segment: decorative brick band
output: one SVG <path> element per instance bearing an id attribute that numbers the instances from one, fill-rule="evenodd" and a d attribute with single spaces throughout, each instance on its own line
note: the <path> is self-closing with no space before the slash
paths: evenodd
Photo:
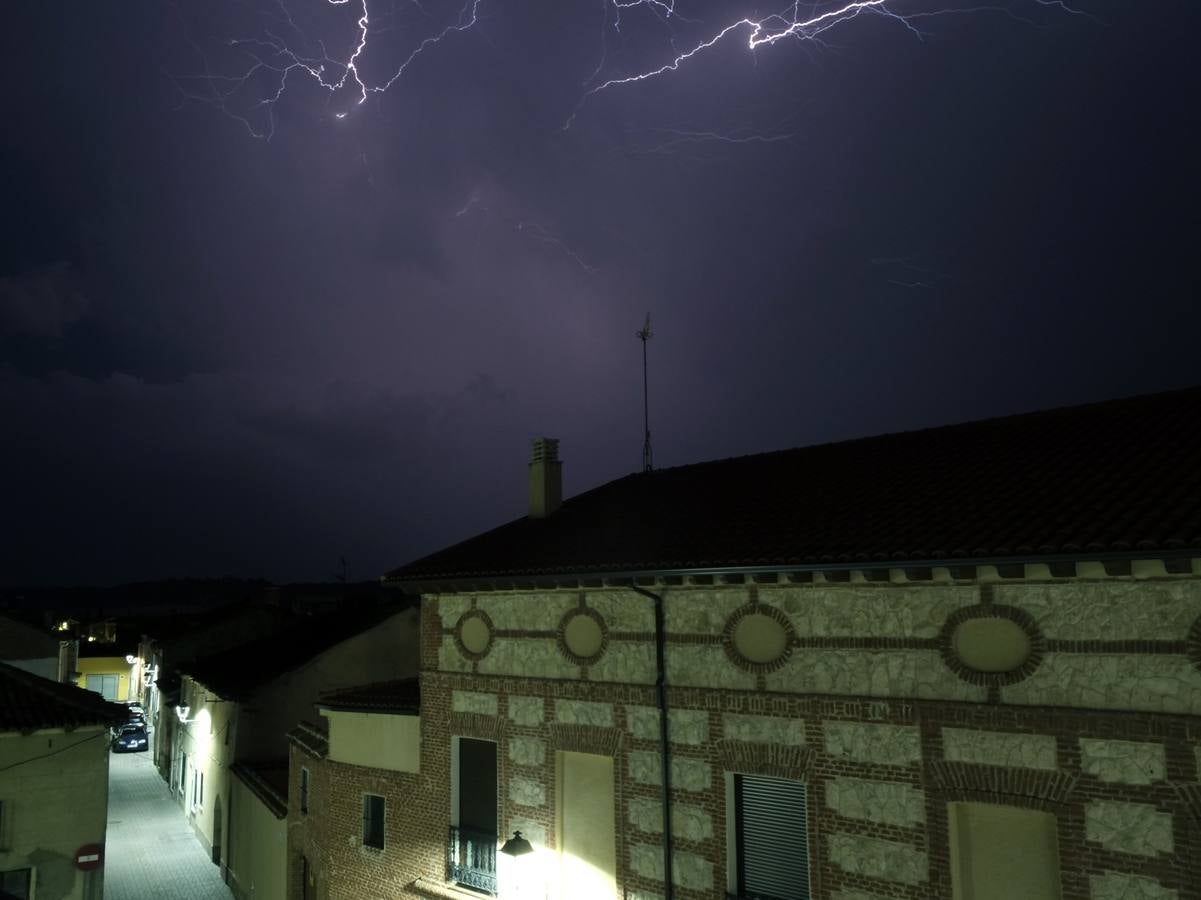
<path id="1" fill-rule="evenodd" d="M 1192 625 L 1188 633 L 1185 644 L 1185 653 L 1193 665 L 1199 670 L 1201 670 L 1201 616 L 1199 616 Z"/>
<path id="2" fill-rule="evenodd" d="M 1045 652 L 1070 653 L 1104 653 L 1127 654 L 1169 655 L 1185 655 L 1188 651 L 1188 641 L 1151 640 L 1077 640 L 1049 639 L 1044 642 Z"/>
<path id="3" fill-rule="evenodd" d="M 499 742 L 503 736 L 505 720 L 499 716 L 492 716 L 479 713 L 451 712 L 449 718 L 449 730 L 451 734 L 464 737 L 483 739 Z"/>
<path id="4" fill-rule="evenodd" d="M 1180 800 L 1182 805 L 1187 809 L 1197 826 L 1201 828 L 1201 784 L 1192 783 L 1170 782 L 1171 788 Z"/>
<path id="5" fill-rule="evenodd" d="M 936 639 L 936 645 L 945 665 L 963 681 L 992 688 L 1015 684 L 1028 678 L 1039 667 L 1046 648 L 1046 641 L 1032 616 L 1017 607 L 989 602 L 958 609 L 947 617 Z M 1024 661 L 1014 669 L 1001 672 L 984 672 L 968 667 L 954 650 L 954 636 L 957 628 L 966 621 L 984 618 L 1004 619 L 1013 622 L 1026 634 L 1030 647 L 1030 652 Z"/>
<path id="6" fill-rule="evenodd" d="M 787 746 L 775 744 L 755 744 L 737 741 L 719 740 L 717 746 L 720 760 L 725 770 L 748 774 L 773 776 L 799 780 L 809 780 L 814 760 L 814 752 L 810 746 Z"/>
<path id="7" fill-rule="evenodd" d="M 576 724 L 561 724 L 557 723 L 550 726 L 550 743 L 553 750 L 588 753 L 617 757 L 621 751 L 624 735 L 620 729 Z"/>
<path id="8" fill-rule="evenodd" d="M 797 648 L 816 649 L 894 650 L 919 650 L 938 649 L 938 638 L 895 637 L 820 636 L 795 637 L 792 641 L 792 646 Z"/>
<path id="9" fill-rule="evenodd" d="M 1061 810 L 1068 802 L 1077 785 L 1078 776 L 1038 770 L 1018 770 L 993 766 L 948 762 L 930 762 L 926 768 L 926 790 L 948 801 L 963 800 L 1018 806 L 1053 812 Z"/>

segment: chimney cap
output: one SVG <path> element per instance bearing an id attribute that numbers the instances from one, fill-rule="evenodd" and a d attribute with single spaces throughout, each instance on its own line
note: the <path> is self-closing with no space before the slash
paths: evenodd
<path id="1" fill-rule="evenodd" d="M 532 455 L 531 462 L 559 462 L 558 451 L 559 439 L 546 437 L 533 438 L 532 445 Z"/>

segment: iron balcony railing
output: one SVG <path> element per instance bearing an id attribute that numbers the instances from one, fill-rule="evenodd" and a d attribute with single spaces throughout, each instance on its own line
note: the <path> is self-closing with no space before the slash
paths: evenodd
<path id="1" fill-rule="evenodd" d="M 497 835 L 458 826 L 449 826 L 448 857 L 449 880 L 457 884 L 494 895 L 497 891 L 496 864 Z"/>

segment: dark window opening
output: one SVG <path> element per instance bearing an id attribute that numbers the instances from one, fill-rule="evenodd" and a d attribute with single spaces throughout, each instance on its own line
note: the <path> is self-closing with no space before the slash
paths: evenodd
<path id="1" fill-rule="evenodd" d="M 0 900 L 29 900 L 31 895 L 32 869 L 25 868 L 0 872 Z"/>
<path id="2" fill-rule="evenodd" d="M 370 848 L 382 850 L 384 846 L 385 800 L 382 796 L 365 794 L 363 800 L 363 845 Z"/>
<path id="3" fill-rule="evenodd" d="M 458 789 L 458 824 L 450 829 L 448 851 L 448 865 L 451 882 L 485 892 L 496 894 L 497 802 L 497 744 L 489 741 L 460 738 L 458 742 L 458 764 L 456 772 Z"/>
<path id="4" fill-rule="evenodd" d="M 748 900 L 810 900 L 809 858 L 806 786 L 801 782 L 761 776 L 735 775 L 734 781 L 737 889 L 739 897 Z"/>

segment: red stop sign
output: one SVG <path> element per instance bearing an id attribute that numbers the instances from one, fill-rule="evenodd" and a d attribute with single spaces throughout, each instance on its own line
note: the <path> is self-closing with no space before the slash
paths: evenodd
<path id="1" fill-rule="evenodd" d="M 84 871 L 98 869 L 103 864 L 103 845 L 94 843 L 81 846 L 75 853 L 75 865 L 77 869 Z"/>

